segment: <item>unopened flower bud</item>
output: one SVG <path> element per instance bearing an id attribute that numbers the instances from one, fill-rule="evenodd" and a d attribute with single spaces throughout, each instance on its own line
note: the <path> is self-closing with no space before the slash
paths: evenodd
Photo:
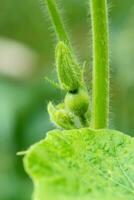
<path id="1" fill-rule="evenodd" d="M 74 91 L 78 89 L 81 86 L 82 82 L 82 72 L 80 67 L 75 60 L 75 59 L 72 55 L 70 50 L 63 42 L 59 42 L 56 49 L 56 62 L 58 77 L 60 83 L 62 87 L 62 88 L 68 91 Z"/>
<path id="2" fill-rule="evenodd" d="M 67 113 L 64 109 L 60 109 L 60 106 L 56 106 L 58 107 L 54 106 L 51 102 L 48 105 L 48 110 L 50 117 L 51 120 L 55 125 L 64 129 L 74 129 L 75 127 L 74 120 L 73 122 L 73 117 L 70 116 L 68 112 Z"/>

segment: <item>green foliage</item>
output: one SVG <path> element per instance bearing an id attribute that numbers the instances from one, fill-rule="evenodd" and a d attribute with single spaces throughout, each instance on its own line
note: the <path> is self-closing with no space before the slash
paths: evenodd
<path id="1" fill-rule="evenodd" d="M 134 150 L 134 139 L 117 131 L 111 130 L 91 130 L 87 128 L 67 131 L 54 130 L 48 133 L 47 138 L 32 146 L 28 151 L 24 159 L 25 168 L 27 172 L 34 181 L 34 200 L 76 200 L 112 200 L 116 199 L 121 200 L 127 200 L 125 199 L 133 200 L 134 192 L 134 156 L 133 158 Z"/>
<path id="2" fill-rule="evenodd" d="M 32 186 L 31 181 L 22 168 L 21 156 L 16 156 L 16 152 L 25 150 L 27 148 L 32 144 L 44 137 L 46 132 L 52 129 L 52 125 L 49 120 L 46 105 L 48 101 L 58 102 L 62 95 L 54 86 L 54 88 L 42 80 L 42 76 L 50 76 L 51 80 L 55 80 L 55 77 L 50 75 L 50 70 L 52 70 L 54 55 L 54 50 L 52 47 L 55 43 L 52 44 L 53 39 L 51 27 L 46 10 L 44 10 L 45 4 L 45 0 L 25 0 L 21 1 L 15 0 L 0 0 L 1 9 L 0 16 L 0 36 L 5 39 L 9 38 L 25 44 L 34 49 L 39 59 L 35 73 L 35 79 L 33 79 L 33 72 L 29 79 L 30 80 L 21 80 L 21 82 L 5 77 L 1 77 L 0 82 L 0 161 L 0 200 L 30 200 Z M 134 135 L 134 66 L 133 68 L 134 58 L 133 54 L 134 50 L 134 0 L 112 0 L 109 6 L 110 14 L 110 32 L 111 44 L 110 44 L 112 55 L 110 58 L 110 62 L 112 66 L 111 75 L 111 79 L 112 83 L 110 87 L 111 93 L 112 103 L 110 115 L 111 115 L 110 126 L 111 126 L 128 134 Z M 89 55 L 91 55 L 88 43 L 91 47 L 91 43 L 87 42 L 88 29 L 87 10 L 87 0 L 55 0 L 60 1 L 66 23 L 72 36 L 73 42 L 80 56 L 81 61 L 85 60 L 90 61 Z M 90 73 L 89 75 L 85 69 L 85 77 L 89 86 L 90 92 L 92 87 L 91 80 L 91 69 L 92 65 L 90 62 Z M 40 5 L 39 1 L 44 1 L 44 6 Z M 85 68 L 89 68 L 88 61 Z"/>
<path id="3" fill-rule="evenodd" d="M 112 200 L 116 199 L 121 200 L 133 200 L 134 190 L 134 171 L 133 167 L 134 161 L 133 156 L 134 150 L 134 139 L 117 131 L 106 129 L 101 129 L 108 126 L 109 116 L 109 60 L 108 37 L 107 0 L 90 0 L 93 35 L 93 93 L 92 124 L 93 130 L 85 127 L 90 127 L 90 98 L 84 82 L 83 73 L 72 52 L 73 52 L 56 4 L 54 0 L 46 0 L 47 5 L 59 40 L 59 42 L 56 48 L 56 64 L 59 83 L 59 87 L 63 89 L 67 92 L 63 102 L 55 106 L 50 102 L 48 105 L 48 111 L 52 122 L 60 128 L 69 130 L 56 130 L 49 132 L 46 138 L 33 146 L 27 151 L 24 160 L 25 169 L 32 179 L 34 183 L 34 200 L 76 200 Z"/>

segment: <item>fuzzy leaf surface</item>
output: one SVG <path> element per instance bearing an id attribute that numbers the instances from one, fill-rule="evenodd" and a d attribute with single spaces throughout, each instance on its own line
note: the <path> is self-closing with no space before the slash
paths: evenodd
<path id="1" fill-rule="evenodd" d="M 134 200 L 134 139 L 120 132 L 113 130 L 91 130 L 87 128 L 74 130 L 64 131 L 56 130 L 49 132 L 46 138 L 30 148 L 24 158 L 25 169 L 32 179 L 34 183 L 34 190 L 33 199 L 36 200 Z"/>

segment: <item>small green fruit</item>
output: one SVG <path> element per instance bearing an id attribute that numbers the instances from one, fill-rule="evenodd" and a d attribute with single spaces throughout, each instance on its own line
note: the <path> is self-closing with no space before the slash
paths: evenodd
<path id="1" fill-rule="evenodd" d="M 88 91 L 86 91 L 82 89 L 79 90 L 75 92 L 77 93 L 69 93 L 71 92 L 67 93 L 67 94 L 65 98 L 65 105 L 66 109 L 67 109 L 71 112 L 78 116 L 82 116 L 83 115 L 87 112 L 89 105 L 89 96 L 87 92 Z"/>

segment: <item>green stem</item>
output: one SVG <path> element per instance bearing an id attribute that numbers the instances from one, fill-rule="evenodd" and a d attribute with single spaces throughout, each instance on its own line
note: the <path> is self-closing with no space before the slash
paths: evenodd
<path id="1" fill-rule="evenodd" d="M 61 17 L 57 6 L 55 0 L 46 0 L 46 2 L 50 15 L 51 19 L 57 35 L 58 40 L 65 42 L 71 49 L 71 47 L 70 42 L 67 34 L 65 29 L 63 21 Z"/>
<path id="2" fill-rule="evenodd" d="M 108 22 L 107 0 L 90 0 L 91 16 L 92 24 L 93 44 L 93 97 L 92 101 L 93 103 L 92 122 L 93 128 L 98 129 L 104 128 L 108 127 L 109 115 L 109 43 Z"/>

